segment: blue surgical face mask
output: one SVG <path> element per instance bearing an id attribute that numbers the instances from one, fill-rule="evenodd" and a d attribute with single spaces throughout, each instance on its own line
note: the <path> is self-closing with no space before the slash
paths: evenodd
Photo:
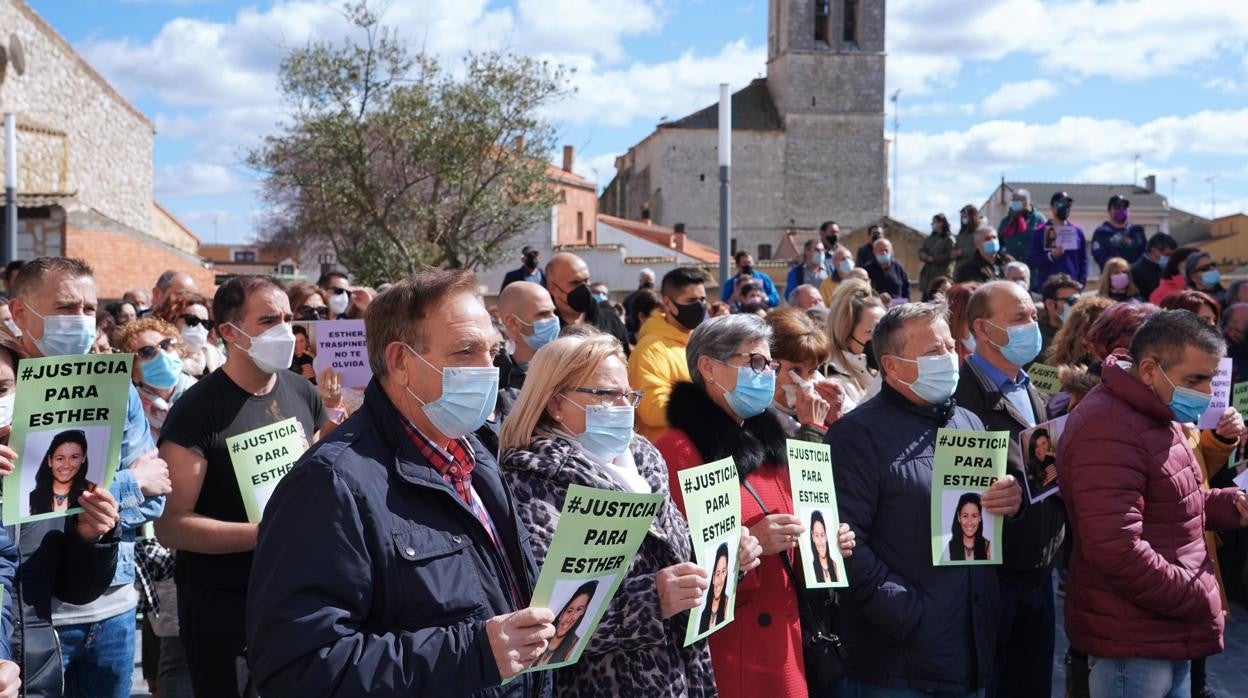
<path id="1" fill-rule="evenodd" d="M 963 344 L 965 348 L 972 352 L 975 352 L 977 345 L 975 338 L 973 334 L 969 334 L 965 340 L 963 340 Z"/>
<path id="2" fill-rule="evenodd" d="M 855 267 L 854 261 L 847 258 L 841 260 L 837 265 L 837 271 L 841 277 L 847 277 L 852 272 Z"/>
<path id="3" fill-rule="evenodd" d="M 892 254 L 875 254 L 875 261 L 882 266 L 888 264 L 892 261 Z"/>
<path id="4" fill-rule="evenodd" d="M 1157 261 L 1157 265 L 1164 267 L 1168 262 L 1171 256 L 1167 255 L 1162 255 Z"/>
<path id="5" fill-rule="evenodd" d="M 33 340 L 44 356 L 63 356 L 84 355 L 88 353 L 95 340 L 96 334 L 95 317 L 88 315 L 55 315 L 43 316 L 28 305 L 26 306 L 31 313 L 41 318 L 44 324 L 42 338 Z"/>
<path id="6" fill-rule="evenodd" d="M 956 352 L 950 352 L 940 355 L 922 356 L 915 360 L 894 356 L 897 360 L 917 364 L 918 376 L 913 383 L 901 382 L 908 387 L 920 398 L 930 404 L 944 404 L 952 397 L 957 388 L 959 377 L 959 370 Z"/>
<path id="7" fill-rule="evenodd" d="M 614 406 L 592 405 L 585 408 L 566 398 L 564 399 L 585 411 L 585 432 L 573 436 L 583 450 L 602 462 L 609 462 L 622 455 L 628 448 L 632 438 L 635 409 L 631 406 Z"/>
<path id="8" fill-rule="evenodd" d="M 818 265 L 822 265 L 826 258 L 826 251 L 814 251 L 811 258 L 812 264 Z"/>
<path id="9" fill-rule="evenodd" d="M 599 303 L 604 302 L 608 300 L 607 294 L 603 293 L 595 293 L 591 296 L 595 302 Z"/>
<path id="10" fill-rule="evenodd" d="M 546 318 L 541 318 L 532 323 L 526 322 L 517 316 L 514 317 L 521 323 L 532 328 L 531 334 L 521 336 L 523 341 L 532 349 L 536 351 L 558 337 L 560 330 L 560 323 L 557 315 Z"/>
<path id="11" fill-rule="evenodd" d="M 982 248 L 984 253 L 989 256 L 994 256 L 999 252 L 1000 248 L 999 241 L 996 239 L 990 239 L 985 241 Z"/>
<path id="12" fill-rule="evenodd" d="M 1007 343 L 1003 345 L 992 344 L 998 348 L 1005 359 L 1015 366 L 1022 366 L 1033 360 L 1039 353 L 1043 343 L 1042 337 L 1038 324 L 1034 322 L 1004 328 L 990 321 L 986 321 L 992 326 L 1006 331 L 1008 336 Z"/>
<path id="13" fill-rule="evenodd" d="M 412 354 L 442 375 L 442 394 L 432 402 L 422 401 L 408 386 L 404 386 L 408 394 L 423 405 L 422 410 L 433 426 L 443 435 L 452 439 L 458 439 L 474 431 L 483 425 L 496 404 L 499 381 L 498 367 L 446 367 L 440 370 L 409 346 L 404 345 Z"/>
<path id="14" fill-rule="evenodd" d="M 756 373 L 749 365 L 738 367 L 736 386 L 729 392 L 712 379 L 712 383 L 724 390 L 725 399 L 732 410 L 740 419 L 749 419 L 762 413 L 771 403 L 774 397 L 776 381 L 775 372 L 769 369 L 761 373 Z"/>
<path id="15" fill-rule="evenodd" d="M 1073 309 L 1073 305 L 1066 303 L 1063 300 L 1064 306 L 1060 312 L 1059 317 L 1062 323 L 1065 323 L 1069 318 Z"/>
<path id="16" fill-rule="evenodd" d="M 1195 422 L 1208 408 L 1212 400 L 1212 395 L 1204 393 L 1186 387 L 1176 386 L 1158 365 L 1158 369 L 1173 389 L 1172 397 L 1168 405 L 1172 412 L 1175 421 L 1182 423 Z"/>
<path id="17" fill-rule="evenodd" d="M 1210 269 L 1201 273 L 1200 278 L 1202 284 L 1209 287 L 1216 286 L 1220 280 L 1220 272 L 1216 269 Z"/>
<path id="18" fill-rule="evenodd" d="M 172 353 L 158 350 L 157 356 L 141 364 L 140 370 L 144 383 L 158 390 L 167 390 L 176 386 L 182 372 L 182 360 Z"/>

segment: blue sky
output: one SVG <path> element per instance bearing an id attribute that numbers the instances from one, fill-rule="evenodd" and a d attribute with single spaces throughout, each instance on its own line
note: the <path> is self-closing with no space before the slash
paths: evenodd
<path id="1" fill-rule="evenodd" d="M 921 230 L 935 211 L 954 215 L 963 203 L 982 203 L 999 179 L 1130 183 L 1137 154 L 1140 176 L 1158 174 L 1158 188 L 1177 206 L 1207 216 L 1211 210 L 1209 176 L 1216 176 L 1217 214 L 1248 210 L 1248 6 L 1243 0 L 1200 0 L 1175 17 L 1174 0 L 888 0 L 888 90 L 901 89 L 900 178 L 894 214 Z M 155 195 L 208 241 L 249 240 L 259 207 L 251 173 L 240 164 L 242 152 L 272 129 L 283 113 L 272 83 L 283 49 L 315 38 L 337 40 L 348 34 L 336 1 L 237 2 L 232 0 L 27 0 L 157 125 Z M 387 0 L 386 21 L 448 62 L 475 48 L 508 48 L 574 66 L 577 92 L 550 112 L 565 141 L 577 148 L 577 171 L 605 184 L 613 174 L 613 158 L 647 135 L 662 116 L 675 118 L 713 102 L 721 80 L 738 87 L 764 73 L 767 0 Z M 889 104 L 883 127 L 891 134 L 892 108 Z"/>

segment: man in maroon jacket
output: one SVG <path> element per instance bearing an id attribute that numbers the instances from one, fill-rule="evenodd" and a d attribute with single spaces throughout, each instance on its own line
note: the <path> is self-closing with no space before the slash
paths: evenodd
<path id="1" fill-rule="evenodd" d="M 1226 347 L 1218 332 L 1188 311 L 1164 311 L 1146 322 L 1131 341 L 1130 362 L 1112 356 L 1104 362 L 1102 381 L 1070 415 L 1058 446 L 1059 484 L 1074 535 L 1065 607 L 1065 626 L 1072 645 L 1089 653 L 1091 696 L 1190 696 L 1190 659 L 1218 654 L 1223 648 L 1223 616 L 1217 582 L 1201 526 L 1222 530 L 1248 525 L 1248 497 L 1238 488 L 1201 490 L 1201 472 L 1180 423 L 1194 422 L 1210 403 L 1212 379 Z"/>

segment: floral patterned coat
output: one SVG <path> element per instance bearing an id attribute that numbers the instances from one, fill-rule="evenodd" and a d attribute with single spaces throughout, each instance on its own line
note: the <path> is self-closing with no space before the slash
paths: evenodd
<path id="1" fill-rule="evenodd" d="M 665 620 L 661 616 L 655 576 L 663 568 L 693 559 L 687 523 L 669 496 L 652 524 L 628 572 L 578 663 L 552 672 L 556 696 L 657 696 L 706 697 L 717 695 L 709 651 L 705 640 L 683 648 L 688 611 Z M 532 535 L 533 554 L 540 566 L 544 562 L 570 484 L 619 491 L 623 489 L 580 450 L 580 446 L 562 437 L 537 435 L 525 450 L 511 450 L 504 454 L 500 465 L 517 505 L 519 516 Z M 668 493 L 667 465 L 650 442 L 635 434 L 630 449 L 639 472 L 654 492 Z"/>

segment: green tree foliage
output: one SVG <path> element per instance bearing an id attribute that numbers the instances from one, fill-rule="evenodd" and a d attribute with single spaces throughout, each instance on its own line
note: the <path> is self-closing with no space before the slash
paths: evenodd
<path id="1" fill-rule="evenodd" d="M 285 248 L 328 243 L 361 283 L 374 284 L 412 274 L 425 267 L 472 268 L 490 266 L 513 253 L 507 242 L 546 218 L 560 195 L 547 174 L 548 156 L 555 146 L 555 130 L 540 114 L 565 93 L 565 70 L 534 59 L 497 52 L 470 54 L 457 70 L 446 70 L 430 55 L 412 51 L 363 1 L 345 9 L 362 38 L 337 45 L 317 41 L 290 52 L 280 66 L 280 88 L 291 111 L 291 119 L 247 155 L 247 163 L 262 176 L 262 197 L 269 205 L 260 239 Z"/>

